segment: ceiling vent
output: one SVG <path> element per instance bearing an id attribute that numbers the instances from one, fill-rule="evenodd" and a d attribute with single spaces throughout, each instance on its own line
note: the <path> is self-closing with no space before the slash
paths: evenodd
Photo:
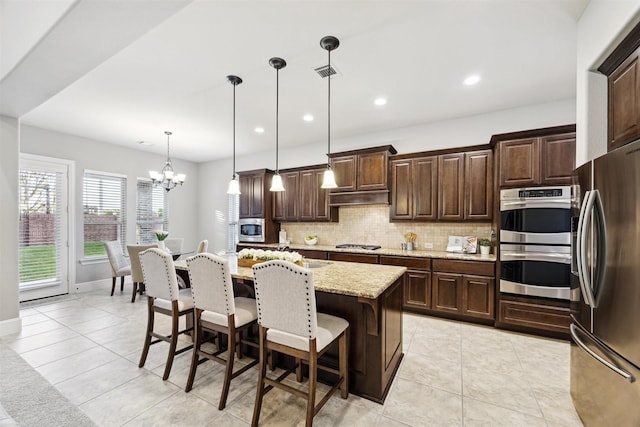
<path id="1" fill-rule="evenodd" d="M 314 70 L 321 78 L 325 78 L 329 76 L 333 76 L 338 77 L 336 76 L 342 75 L 341 74 L 337 68 L 332 64 L 331 66 L 325 65 L 324 65 L 314 68 Z"/>

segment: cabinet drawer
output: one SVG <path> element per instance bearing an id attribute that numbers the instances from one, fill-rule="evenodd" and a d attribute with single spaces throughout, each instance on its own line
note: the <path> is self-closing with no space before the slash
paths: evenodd
<path id="1" fill-rule="evenodd" d="M 306 250 L 295 250 L 301 255 L 305 258 L 324 260 L 328 260 L 328 253 L 327 251 L 315 250 L 310 250 L 304 249 Z"/>
<path id="2" fill-rule="evenodd" d="M 399 266 L 403 266 L 411 269 L 426 270 L 431 270 L 431 258 L 417 258 L 397 256 L 388 256 L 380 255 L 380 264 L 389 265 Z"/>
<path id="3" fill-rule="evenodd" d="M 570 311 L 568 307 L 560 307 L 520 301 L 500 300 L 499 305 L 498 322 L 505 324 L 519 326 L 539 330 L 563 333 L 568 335 L 569 331 L 570 317 Z"/>
<path id="4" fill-rule="evenodd" d="M 349 253 L 329 252 L 329 260 L 352 262 L 367 263 L 374 264 L 378 264 L 378 255 L 374 255 L 354 253 Z"/>
<path id="5" fill-rule="evenodd" d="M 486 276 L 494 277 L 494 262 L 467 261 L 459 260 L 433 259 L 432 266 L 432 271 L 438 271 L 455 273 Z"/>

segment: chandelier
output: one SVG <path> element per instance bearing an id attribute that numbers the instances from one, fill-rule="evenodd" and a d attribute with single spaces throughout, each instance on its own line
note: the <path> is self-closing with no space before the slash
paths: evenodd
<path id="1" fill-rule="evenodd" d="M 176 173 L 175 174 L 169 152 L 169 139 L 172 134 L 169 130 L 164 132 L 167 136 L 167 159 L 165 165 L 160 173 L 156 171 L 149 171 L 149 175 L 151 180 L 154 185 L 161 185 L 167 192 L 174 188 L 179 184 L 182 185 L 186 178 L 186 174 Z"/>

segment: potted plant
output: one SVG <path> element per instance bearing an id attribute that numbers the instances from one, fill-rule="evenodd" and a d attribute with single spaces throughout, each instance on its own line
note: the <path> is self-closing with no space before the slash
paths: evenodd
<path id="1" fill-rule="evenodd" d="M 493 246 L 493 242 L 489 239 L 484 239 L 484 238 L 478 240 L 478 244 L 480 248 L 480 251 L 481 255 L 488 255 L 490 252 L 491 247 Z"/>
<path id="2" fill-rule="evenodd" d="M 164 240 L 168 237 L 169 233 L 162 230 L 158 230 L 154 232 L 158 241 L 158 248 L 163 250 L 166 248 Z"/>

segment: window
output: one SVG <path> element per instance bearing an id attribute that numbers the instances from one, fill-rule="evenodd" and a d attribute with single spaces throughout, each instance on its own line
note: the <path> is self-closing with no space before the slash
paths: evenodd
<path id="1" fill-rule="evenodd" d="M 240 195 L 233 195 L 229 194 L 228 197 L 229 204 L 228 221 L 229 219 L 228 225 L 227 248 L 228 252 L 236 252 L 236 246 L 239 240 L 239 231 L 238 227 L 239 219 L 239 203 Z"/>
<path id="2" fill-rule="evenodd" d="M 141 244 L 156 243 L 156 238 L 154 232 L 156 230 L 163 230 L 168 231 L 168 202 L 167 193 L 162 186 L 154 186 L 150 180 L 138 179 L 137 184 L 136 234 L 136 240 Z"/>
<path id="3" fill-rule="evenodd" d="M 120 240 L 124 252 L 126 239 L 126 176 L 92 171 L 85 171 L 83 185 L 84 242 L 84 257 L 107 256 L 102 242 L 107 241 Z"/>

